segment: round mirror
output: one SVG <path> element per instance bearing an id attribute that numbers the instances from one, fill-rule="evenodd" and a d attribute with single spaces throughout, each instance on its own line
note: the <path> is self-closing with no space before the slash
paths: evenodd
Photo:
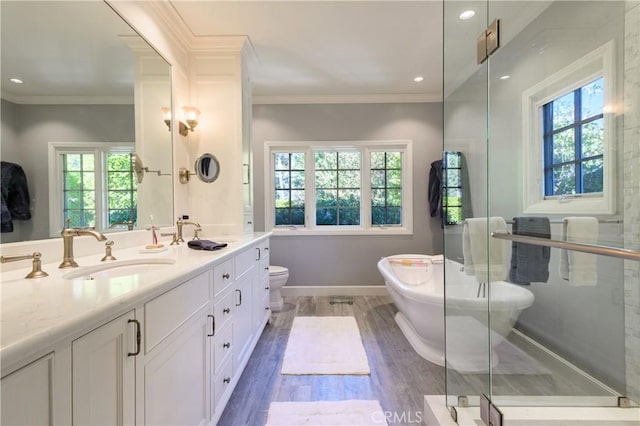
<path id="1" fill-rule="evenodd" d="M 136 175 L 136 179 L 138 184 L 139 184 L 143 181 L 145 169 L 142 160 L 138 155 L 137 153 L 132 153 L 131 155 L 132 167 Z"/>
<path id="2" fill-rule="evenodd" d="M 218 178 L 220 169 L 219 163 L 215 156 L 209 153 L 205 153 L 199 157 L 196 161 L 195 165 L 195 169 L 196 173 L 201 180 L 208 183 L 215 181 Z"/>

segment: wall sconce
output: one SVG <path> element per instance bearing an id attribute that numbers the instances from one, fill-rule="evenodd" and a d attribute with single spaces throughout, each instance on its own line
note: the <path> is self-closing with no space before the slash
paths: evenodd
<path id="1" fill-rule="evenodd" d="M 171 131 L 171 117 L 172 119 L 171 109 L 167 107 L 162 107 L 161 110 L 162 115 L 164 122 L 167 126 L 169 131 Z"/>
<path id="2" fill-rule="evenodd" d="M 197 126 L 200 113 L 199 109 L 194 107 L 187 106 L 182 107 L 178 122 L 179 126 L 179 134 L 183 136 L 187 136 L 189 131 L 194 131 L 195 127 Z M 170 132 L 171 130 L 171 109 L 164 106 L 161 110 L 164 121 Z"/>

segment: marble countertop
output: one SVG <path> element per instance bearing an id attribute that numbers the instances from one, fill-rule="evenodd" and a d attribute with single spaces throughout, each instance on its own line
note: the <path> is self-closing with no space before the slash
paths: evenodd
<path id="1" fill-rule="evenodd" d="M 109 277 L 105 274 L 95 273 L 90 276 L 94 279 L 88 280 L 83 276 L 73 279 L 64 279 L 63 275 L 80 269 L 103 264 L 100 260 L 104 254 L 75 258 L 81 267 L 58 269 L 59 262 L 43 264 L 42 269 L 50 275 L 44 278 L 30 279 L 23 278 L 31 269 L 30 262 L 25 263 L 25 268 L 2 273 L 0 287 L 0 358 L 3 376 L 49 352 L 62 342 L 74 339 L 90 331 L 100 325 L 125 313 L 156 296 L 163 293 L 258 241 L 269 236 L 269 233 L 256 233 L 243 236 L 233 237 L 209 238 L 217 241 L 229 243 L 227 247 L 217 251 L 200 251 L 189 249 L 186 244 L 168 247 L 168 250 L 156 253 L 141 253 L 142 245 L 125 249 L 113 250 L 113 254 L 118 260 L 145 259 L 175 259 L 175 264 L 143 265 L 130 274 L 114 274 L 119 276 Z"/>

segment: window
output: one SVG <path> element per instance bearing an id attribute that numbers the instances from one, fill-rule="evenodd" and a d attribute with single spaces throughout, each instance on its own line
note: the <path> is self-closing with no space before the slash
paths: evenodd
<path id="1" fill-rule="evenodd" d="M 462 202 L 462 155 L 460 152 L 448 151 L 443 152 L 442 176 L 443 174 L 442 189 L 443 194 L 442 198 L 443 220 L 446 225 L 454 225 L 462 223 L 463 219 Z"/>
<path id="2" fill-rule="evenodd" d="M 615 213 L 614 158 L 615 147 L 613 114 L 610 107 L 614 104 L 615 79 L 613 55 L 613 42 L 609 42 L 542 81 L 523 93 L 523 149 L 524 171 L 523 176 L 524 214 L 578 214 L 588 212 L 592 214 L 611 214 Z"/>
<path id="3" fill-rule="evenodd" d="M 407 141 L 359 141 L 342 143 L 332 142 L 323 143 L 313 142 L 269 142 L 265 151 L 266 189 L 267 197 L 265 218 L 269 227 L 279 234 L 336 234 L 389 233 L 401 234 L 410 233 L 412 228 L 411 195 L 411 143 Z"/>
<path id="4" fill-rule="evenodd" d="M 275 222 L 276 226 L 290 225 L 304 225 L 305 213 L 305 154 L 298 152 L 296 153 L 278 153 L 274 154 L 274 163 L 275 171 L 274 175 L 275 193 Z"/>
<path id="5" fill-rule="evenodd" d="M 402 225 L 402 152 L 371 152 L 371 207 L 372 225 Z"/>
<path id="6" fill-rule="evenodd" d="M 104 230 L 119 222 L 132 221 L 137 222 L 137 197 L 135 177 L 131 160 L 132 144 L 101 144 L 51 143 L 49 148 L 51 213 L 50 218 L 50 233 L 53 237 L 58 235 L 62 227 L 94 227 L 98 230 Z"/>
<path id="7" fill-rule="evenodd" d="M 341 152 L 331 151 L 318 151 L 314 153 L 316 226 L 335 225 L 360 225 L 361 180 L 361 151 L 345 151 Z"/>
<path id="8" fill-rule="evenodd" d="M 603 174 L 604 122 L 603 113 L 604 101 L 603 78 L 602 77 L 557 98 L 543 106 L 544 172 L 545 196 L 603 192 Z"/>

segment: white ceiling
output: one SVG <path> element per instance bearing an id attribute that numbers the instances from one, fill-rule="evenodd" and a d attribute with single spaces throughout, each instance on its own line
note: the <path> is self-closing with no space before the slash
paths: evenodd
<path id="1" fill-rule="evenodd" d="M 79 103 L 84 103 L 80 98 L 90 98 L 99 103 L 132 103 L 134 71 L 131 51 L 120 36 L 136 36 L 135 32 L 102 1 L 61 2 L 57 1 L 15 1 L 1 0 L 1 69 L 3 98 L 20 103 L 43 103 L 77 99 Z M 25 84 L 17 85 L 7 82 L 12 76 L 22 79 Z"/>
<path id="2" fill-rule="evenodd" d="M 306 1 L 302 0 L 277 1 L 213 0 L 167 0 L 175 15 L 194 36 L 248 36 L 257 57 L 257 63 L 253 70 L 254 102 L 361 102 L 438 101 L 442 95 L 442 39 L 443 5 L 441 0 Z M 2 0 L 2 93 L 4 98 L 27 102 L 29 98 L 75 99 L 85 96 L 107 103 L 130 102 L 133 92 L 133 69 L 131 53 L 120 36 L 136 34 L 103 1 L 18 1 Z M 475 71 L 475 39 L 487 22 L 485 0 L 447 1 L 444 20 L 447 30 L 447 70 L 455 70 L 446 77 L 459 85 Z M 548 1 L 497 1 L 492 5 L 495 14 L 505 20 L 505 43 L 548 5 Z M 470 21 L 460 21 L 457 14 L 467 8 L 478 8 L 478 15 Z M 21 77 L 26 83 L 18 86 L 7 84 L 7 77 Z M 419 75 L 425 77 L 423 82 L 415 83 L 412 78 Z"/>
<path id="3" fill-rule="evenodd" d="M 436 100 L 440 98 L 442 67 L 442 1 L 199 1 L 171 0 L 174 9 L 194 36 L 248 35 L 259 62 L 253 71 L 254 91 L 255 97 L 293 97 L 298 99 L 330 97 L 395 99 Z M 422 83 L 413 82 L 413 78 L 419 75 L 425 77 Z"/>

